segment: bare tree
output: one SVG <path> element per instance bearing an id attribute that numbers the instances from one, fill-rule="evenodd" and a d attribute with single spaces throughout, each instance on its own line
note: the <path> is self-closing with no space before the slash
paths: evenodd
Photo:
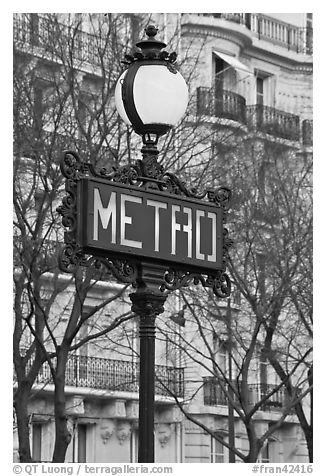
<path id="1" fill-rule="evenodd" d="M 126 288 L 114 289 L 107 276 L 103 277 L 97 269 L 79 270 L 71 278 L 64 278 L 57 267 L 60 244 L 63 240 L 63 233 L 57 208 L 63 191 L 63 178 L 59 169 L 59 159 L 65 147 L 75 148 L 95 164 L 114 163 L 117 151 L 111 147 L 110 141 L 120 126 L 116 113 L 109 107 L 116 78 L 121 68 L 118 60 L 109 71 L 106 66 L 112 57 L 110 41 L 117 50 L 119 46 L 116 30 L 118 21 L 102 22 L 103 37 L 96 37 L 79 29 L 79 24 L 66 25 L 59 23 L 57 15 L 30 15 L 16 15 L 14 61 L 14 130 L 15 144 L 14 167 L 14 243 L 15 257 L 14 280 L 15 288 L 14 363 L 17 382 L 15 387 L 14 402 L 17 419 L 20 460 L 24 462 L 30 461 L 28 405 L 33 386 L 45 361 L 50 366 L 55 392 L 56 440 L 53 461 L 63 461 L 70 437 L 66 422 L 64 386 L 66 365 L 69 352 L 81 346 L 86 339 L 75 339 L 82 326 L 90 317 L 121 296 Z M 88 293 L 99 279 L 106 280 L 113 292 L 101 303 L 85 313 L 84 306 Z M 89 55 L 96 57 L 101 79 L 100 88 L 81 80 L 79 70 L 93 60 Z M 59 301 L 65 302 L 65 293 L 71 292 L 74 297 L 68 319 L 65 324 L 55 312 Z M 108 320 L 103 327 L 87 339 L 94 339 L 112 330 L 132 315 L 128 313 Z M 31 57 L 22 53 L 24 46 L 21 42 L 26 42 L 29 48 L 35 48 L 38 53 Z M 80 57 L 75 55 L 76 42 L 81 42 L 78 50 Z M 112 134 L 105 130 L 111 124 Z M 49 67 L 49 58 L 53 61 Z"/>
<path id="2" fill-rule="evenodd" d="M 232 305 L 232 321 L 225 307 L 211 295 L 206 296 L 197 289 L 182 293 L 188 312 L 186 317 L 187 337 L 174 329 L 178 336 L 177 342 L 190 363 L 194 362 L 206 373 L 212 377 L 213 391 L 223 394 L 224 401 L 229 403 L 245 426 L 250 450 L 245 454 L 219 437 L 189 410 L 186 405 L 179 405 L 185 415 L 226 446 L 245 462 L 255 462 L 265 441 L 285 422 L 288 415 L 295 412 L 306 439 L 309 457 L 312 461 L 312 421 L 306 410 L 312 395 L 312 227 L 311 184 L 312 160 L 308 155 L 301 156 L 277 143 L 272 144 L 252 139 L 245 141 L 233 141 L 233 146 L 223 153 L 224 145 L 217 144 L 219 151 L 220 178 L 231 184 L 234 194 L 233 204 L 229 213 L 230 236 L 236 241 L 230 253 L 229 270 L 233 278 L 234 292 L 241 296 L 241 307 Z M 257 372 L 257 355 L 266 364 L 270 364 L 278 378 L 278 383 L 272 386 L 266 383 L 265 390 L 252 399 L 252 371 Z M 284 400 L 278 418 L 263 435 L 257 435 L 255 427 L 255 416 L 258 411 L 279 400 Z M 231 353 L 233 370 L 232 378 L 218 362 L 213 336 L 225 338 L 227 350 Z M 190 403 L 204 385 L 200 377 L 194 384 L 193 391 L 188 397 Z M 168 332 L 163 326 L 162 333 L 171 340 L 172 331 Z"/>
<path id="3" fill-rule="evenodd" d="M 116 82 L 123 69 L 121 59 L 141 35 L 141 30 L 151 19 L 136 14 L 116 15 L 87 15 L 87 18 L 62 15 L 19 14 L 15 17 L 14 73 L 14 129 L 15 293 L 14 361 L 17 380 L 15 397 L 21 461 L 30 461 L 28 418 L 28 403 L 33 385 L 44 362 L 48 363 L 56 390 L 56 443 L 53 461 L 63 461 L 69 440 L 64 404 L 64 375 L 69 352 L 85 343 L 85 339 L 74 340 L 85 322 L 110 304 L 113 298 L 120 299 L 121 290 L 85 313 L 84 305 L 88 292 L 98 280 L 109 279 L 94 269 L 78 270 L 72 277 L 63 279 L 57 267 L 57 257 L 64 237 L 56 210 L 63 192 L 63 181 L 58 164 L 63 149 L 76 150 L 83 158 L 100 168 L 135 161 L 138 141 L 119 118 L 112 102 Z M 235 244 L 230 269 L 235 285 L 245 300 L 245 319 L 234 324 L 232 336 L 242 350 L 237 382 L 226 380 L 216 363 L 211 343 L 206 337 L 206 330 L 213 331 L 213 321 L 206 320 L 212 310 L 194 298 L 184 295 L 193 323 L 204 329 L 199 333 L 205 344 L 209 366 L 212 376 L 227 383 L 225 395 L 245 423 L 251 448 L 248 454 L 236 453 L 245 461 L 254 461 L 268 435 L 256 437 L 253 421 L 256 412 L 274 393 L 253 405 L 248 401 L 248 374 L 257 346 L 262 344 L 272 365 L 277 352 L 289 345 L 293 350 L 299 337 L 288 338 L 283 316 L 286 311 L 296 323 L 299 315 L 302 335 L 311 328 L 309 288 L 302 283 L 310 280 L 310 260 L 307 251 L 310 245 L 309 175 L 311 170 L 309 158 L 297 164 L 283 148 L 262 146 L 260 142 L 244 136 L 241 128 L 220 127 L 218 118 L 210 128 L 204 122 L 202 117 L 209 113 L 209 104 L 199 102 L 196 91 L 192 94 L 188 112 L 177 128 L 162 140 L 159 159 L 165 168 L 178 173 L 181 178 L 196 188 L 206 188 L 226 183 L 234 192 L 233 212 L 230 216 L 232 238 L 242 246 Z M 305 394 L 311 391 L 310 381 L 300 394 L 290 391 L 296 370 L 303 364 L 310 368 L 309 357 L 312 351 L 309 346 L 296 353 L 290 367 L 286 351 L 282 363 L 284 372 L 278 372 L 281 387 L 285 385 L 291 400 L 279 419 L 280 425 L 294 404 L 298 411 Z M 190 44 L 182 53 L 179 64 L 188 83 L 196 79 L 195 74 L 201 51 L 193 55 Z M 74 301 L 63 327 L 60 318 L 53 322 L 53 311 L 59 298 L 73 288 Z M 121 313 L 93 333 L 92 339 L 114 329 L 132 315 Z M 204 321 L 197 319 L 197 311 L 200 307 Z M 177 44 L 178 34 L 171 42 Z"/>
<path id="4" fill-rule="evenodd" d="M 109 297 L 86 313 L 84 309 L 88 293 L 100 279 L 108 280 L 97 269 L 79 270 L 70 277 L 63 277 L 57 266 L 58 258 L 63 240 L 63 231 L 57 209 L 64 192 L 64 183 L 59 167 L 59 161 L 64 149 L 75 150 L 80 156 L 98 168 L 108 168 L 136 160 L 136 141 L 131 135 L 131 129 L 122 124 L 113 104 L 115 84 L 123 69 L 121 59 L 140 36 L 141 28 L 149 19 L 132 14 L 120 15 L 101 15 L 15 14 L 14 19 L 14 241 L 14 280 L 15 288 L 14 363 L 16 378 L 14 401 L 17 419 L 20 460 L 24 463 L 30 461 L 28 402 L 32 394 L 32 388 L 44 364 L 49 366 L 55 389 L 56 440 L 53 461 L 63 461 L 70 438 L 66 422 L 64 391 L 66 366 L 69 353 L 86 342 L 82 339 L 76 344 L 75 340 L 84 323 L 122 295 L 123 288 Z M 193 151 L 200 141 L 194 132 L 199 124 L 194 123 L 187 131 L 182 123 L 176 133 L 179 140 L 179 156 L 183 160 L 175 160 L 174 134 L 163 142 L 160 159 L 165 165 L 182 171 L 198 160 Z M 94 339 L 114 329 L 132 315 L 123 313 L 118 315 L 90 337 Z M 64 323 L 55 310 L 60 301 L 64 302 L 70 291 L 74 297 Z"/>

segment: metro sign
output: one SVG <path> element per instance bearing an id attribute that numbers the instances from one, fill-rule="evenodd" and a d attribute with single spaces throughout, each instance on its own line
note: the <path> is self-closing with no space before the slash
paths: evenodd
<path id="1" fill-rule="evenodd" d="M 78 240 L 85 252 L 100 256 L 148 258 L 159 262 L 176 263 L 182 266 L 189 266 L 208 271 L 223 269 L 223 210 L 214 203 L 168 194 L 154 190 L 149 191 L 143 188 L 108 181 L 103 179 L 86 177 L 79 181 L 80 188 L 77 232 Z"/>

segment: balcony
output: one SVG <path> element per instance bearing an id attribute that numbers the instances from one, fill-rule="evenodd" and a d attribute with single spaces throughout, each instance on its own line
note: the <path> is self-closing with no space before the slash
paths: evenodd
<path id="1" fill-rule="evenodd" d="M 138 392 L 139 366 L 138 362 L 108 359 L 96 357 L 80 356 L 71 354 L 68 358 L 65 382 L 67 386 L 79 387 L 124 392 Z M 171 396 L 170 392 L 174 395 L 182 398 L 184 394 L 184 369 L 159 365 L 155 367 L 156 382 L 155 389 L 156 395 L 167 396 Z M 50 368 L 46 362 L 42 368 L 35 383 L 42 384 L 52 383 Z"/>
<path id="2" fill-rule="evenodd" d="M 238 13 L 198 13 L 198 16 L 218 18 L 218 19 L 222 19 L 239 24 L 247 25 L 249 28 L 250 14 Z"/>
<path id="3" fill-rule="evenodd" d="M 197 87 L 197 115 L 202 115 L 230 119 L 238 122 L 247 125 L 249 130 L 263 132 L 281 138 L 294 141 L 300 140 L 300 120 L 299 116 L 276 109 L 272 107 L 260 105 L 254 105 L 246 106 L 245 98 L 231 91 L 226 90 L 222 90 L 221 94 L 216 94 L 214 88 L 202 87 Z M 312 139 L 312 124 L 305 120 L 303 136 L 307 142 Z"/>
<path id="4" fill-rule="evenodd" d="M 294 141 L 298 141 L 300 138 L 300 120 L 299 116 L 276 109 L 272 107 L 260 105 L 256 104 L 256 105 L 247 106 L 247 122 L 249 130 L 262 132 L 281 138 Z"/>
<path id="5" fill-rule="evenodd" d="M 271 42 L 287 49 L 300 53 L 311 55 L 313 50 L 313 29 L 309 28 L 299 27 L 265 15 L 257 13 L 251 14 L 250 23 L 250 30 L 260 39 Z"/>
<path id="6" fill-rule="evenodd" d="M 226 395 L 224 392 L 224 387 L 213 377 L 204 377 L 203 380 L 204 405 L 208 405 L 212 406 L 219 405 L 228 405 L 228 400 Z"/>
<path id="7" fill-rule="evenodd" d="M 223 20 L 240 25 L 252 32 L 253 36 L 261 40 L 266 41 L 283 48 L 301 54 L 312 55 L 313 51 L 313 27 L 301 27 L 287 23 L 260 13 L 201 13 L 195 15 L 198 17 L 209 17 L 219 20 Z"/>
<path id="8" fill-rule="evenodd" d="M 35 48 L 40 48 L 42 52 L 47 53 L 55 57 L 66 54 L 58 49 L 58 38 L 61 39 L 62 44 L 65 44 L 62 40 L 66 39 L 66 45 L 70 44 L 73 52 L 74 59 L 83 62 L 98 66 L 101 66 L 101 53 L 105 53 L 103 60 L 107 63 L 111 60 L 108 56 L 108 49 L 106 45 L 106 39 L 58 22 L 54 19 L 42 17 L 40 14 L 14 14 L 13 37 L 14 45 L 19 48 L 27 46 L 32 48 L 35 53 Z"/>
<path id="9" fill-rule="evenodd" d="M 202 115 L 211 116 L 229 119 L 242 123 L 246 123 L 246 102 L 244 98 L 238 94 L 228 90 L 222 90 L 220 94 L 216 94 L 214 88 L 201 87 L 197 87 L 197 114 Z"/>
<path id="10" fill-rule="evenodd" d="M 228 400 L 226 395 L 223 390 L 222 385 L 226 388 L 225 384 L 219 382 L 213 377 L 204 377 L 204 383 L 203 387 L 204 395 L 204 404 L 212 406 L 221 405 L 228 405 Z M 276 411 L 285 407 L 287 402 L 284 388 L 281 387 L 274 393 L 262 404 L 261 404 L 259 409 L 263 411 Z M 249 405 L 253 406 L 262 400 L 266 396 L 276 388 L 276 385 L 264 384 L 248 384 L 249 396 L 248 394 L 249 401 Z"/>

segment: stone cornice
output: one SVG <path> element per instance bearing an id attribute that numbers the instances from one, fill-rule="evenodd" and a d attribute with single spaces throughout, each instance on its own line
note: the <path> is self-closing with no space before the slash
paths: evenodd
<path id="1" fill-rule="evenodd" d="M 252 44 L 252 36 L 250 31 L 243 27 L 243 25 L 234 24 L 228 21 L 220 19 L 212 19 L 205 17 L 201 17 L 188 15 L 183 21 L 181 26 L 182 30 L 182 36 L 199 36 L 203 37 L 207 36 L 214 38 L 224 39 L 232 42 L 237 45 L 242 49 L 248 47 Z"/>
<path id="2" fill-rule="evenodd" d="M 312 56 L 296 53 L 295 51 L 289 50 L 275 43 L 258 39 L 252 32 L 243 26 L 226 20 L 207 17 L 203 17 L 196 15 L 186 14 L 182 22 L 182 36 L 185 37 L 191 36 L 216 38 L 229 41 L 240 47 L 242 55 L 248 58 L 255 58 L 267 61 L 283 67 L 295 72 L 306 74 L 312 74 Z"/>

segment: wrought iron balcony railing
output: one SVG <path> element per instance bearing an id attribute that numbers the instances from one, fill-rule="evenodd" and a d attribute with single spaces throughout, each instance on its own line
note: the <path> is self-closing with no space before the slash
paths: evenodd
<path id="1" fill-rule="evenodd" d="M 204 393 L 204 404 L 213 406 L 218 405 L 228 405 L 228 400 L 224 389 L 227 388 L 225 383 L 219 383 L 218 380 L 213 377 L 204 377 L 203 391 Z M 266 384 L 248 384 L 248 396 L 249 404 L 253 406 L 261 401 L 266 396 L 270 394 L 276 387 L 276 385 Z M 267 410 L 275 410 L 284 408 L 287 403 L 287 399 L 284 388 L 281 387 L 269 396 L 269 398 L 260 405 L 260 410 L 266 411 Z M 235 396 L 235 400 L 239 400 L 239 396 Z"/>
<path id="2" fill-rule="evenodd" d="M 211 377 L 204 377 L 203 380 L 204 405 L 208 405 L 212 406 L 219 405 L 228 405 L 228 400 L 224 390 L 226 387 L 221 385 L 215 378 L 210 376 Z"/>
<path id="3" fill-rule="evenodd" d="M 299 116 L 276 109 L 272 107 L 261 105 L 254 105 L 246 106 L 245 98 L 231 91 L 226 90 L 222 90 L 220 94 L 216 93 L 214 88 L 202 87 L 197 87 L 197 114 L 229 119 L 248 125 L 249 130 L 259 131 L 285 139 L 297 141 L 300 140 L 300 120 Z M 309 124 L 307 123 L 305 126 L 307 140 Z"/>
<path id="4" fill-rule="evenodd" d="M 199 87 L 197 89 L 197 115 L 205 115 L 219 117 L 233 120 L 238 122 L 245 123 L 246 121 L 246 100 L 240 95 L 228 90 L 222 90 L 218 95 L 213 88 Z"/>
<path id="5" fill-rule="evenodd" d="M 108 359 L 105 358 L 75 355 L 71 354 L 68 358 L 65 381 L 66 385 L 77 387 L 85 387 L 94 389 L 105 390 L 129 392 L 138 392 L 139 366 L 138 362 Z M 156 376 L 155 391 L 157 395 L 183 397 L 184 393 L 184 369 L 159 365 L 155 365 L 155 372 Z M 48 363 L 45 363 L 40 372 L 37 379 L 37 383 L 44 384 L 52 382 L 51 373 Z"/>
<path id="6" fill-rule="evenodd" d="M 296 141 L 300 140 L 300 120 L 299 116 L 276 109 L 272 107 L 257 104 L 248 106 L 246 111 L 247 115 L 247 124 L 249 129 L 266 133 L 285 139 Z"/>

